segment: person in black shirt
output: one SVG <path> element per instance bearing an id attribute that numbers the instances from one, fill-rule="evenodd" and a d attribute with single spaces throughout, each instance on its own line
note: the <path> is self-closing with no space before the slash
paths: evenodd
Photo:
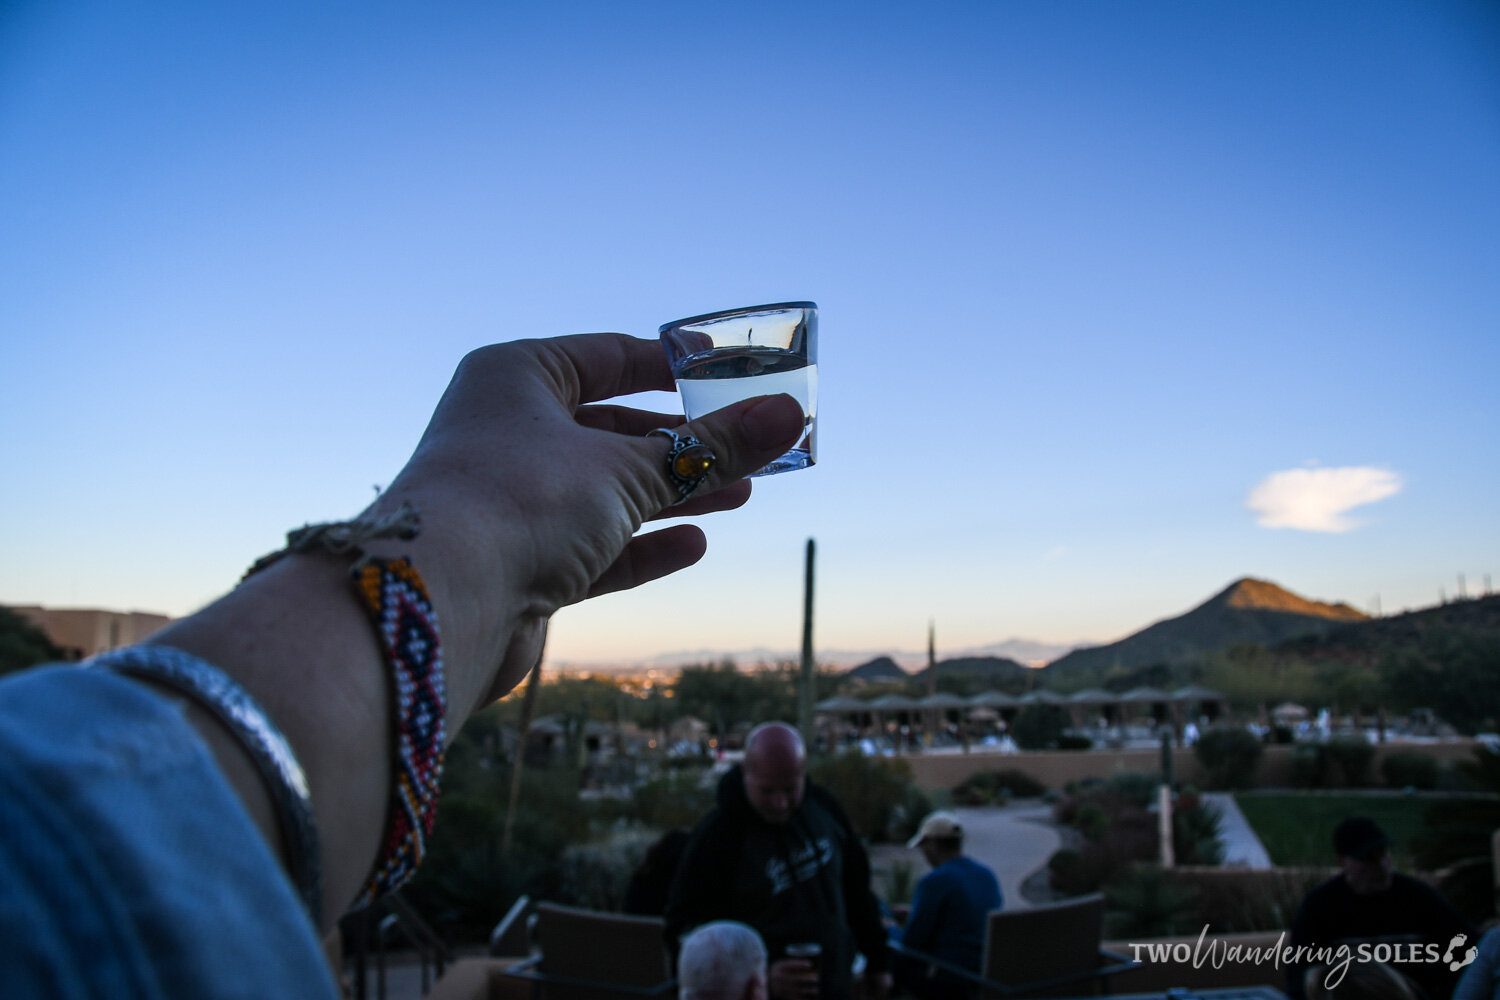
<path id="1" fill-rule="evenodd" d="M 647 851 L 641 864 L 632 874 L 627 886 L 622 909 L 624 913 L 647 916 L 662 916 L 666 909 L 670 888 L 683 852 L 689 840 L 688 830 L 673 828 L 665 833 Z"/>
<path id="2" fill-rule="evenodd" d="M 1367 817 L 1351 817 L 1340 822 L 1333 833 L 1334 850 L 1341 868 L 1340 874 L 1314 888 L 1305 896 L 1294 921 L 1289 943 L 1294 948 L 1305 946 L 1327 948 L 1348 945 L 1352 964 L 1360 961 L 1359 943 L 1387 945 L 1391 967 L 1421 988 L 1433 1000 L 1450 996 L 1457 977 L 1444 962 L 1433 959 L 1459 933 L 1473 941 L 1475 932 L 1441 895 L 1424 882 L 1394 871 L 1387 836 L 1375 822 Z M 1306 976 L 1321 977 L 1331 986 L 1340 975 L 1340 961 L 1311 969 L 1306 961 L 1288 965 L 1287 993 L 1299 1000 L 1306 995 Z"/>
<path id="3" fill-rule="evenodd" d="M 766 723 L 750 732 L 743 764 L 728 771 L 719 784 L 716 807 L 697 825 L 678 868 L 665 915 L 666 939 L 672 949 L 684 932 L 707 921 L 726 919 L 744 922 L 761 934 L 770 956 L 769 983 L 773 1000 L 844 1000 L 853 993 L 852 964 L 857 951 L 865 956 L 864 988 L 870 1000 L 884 1000 L 891 985 L 886 939 L 876 898 L 871 890 L 868 854 L 833 795 L 806 779 L 806 750 L 796 730 L 782 723 Z M 817 958 L 800 957 L 790 952 L 794 945 L 819 946 Z"/>

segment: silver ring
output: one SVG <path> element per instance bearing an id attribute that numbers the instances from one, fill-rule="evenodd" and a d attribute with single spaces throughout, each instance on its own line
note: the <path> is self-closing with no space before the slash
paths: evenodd
<path id="1" fill-rule="evenodd" d="M 717 460 L 713 452 L 693 435 L 680 435 L 669 428 L 655 428 L 645 436 L 660 435 L 668 438 L 672 443 L 666 457 L 666 471 L 669 479 L 678 491 L 679 503 L 688 498 L 708 477 Z"/>

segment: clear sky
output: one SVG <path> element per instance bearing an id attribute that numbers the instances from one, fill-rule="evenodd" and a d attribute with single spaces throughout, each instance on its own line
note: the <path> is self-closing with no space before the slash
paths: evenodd
<path id="1" fill-rule="evenodd" d="M 694 572 L 559 614 L 549 650 L 554 661 L 627 660 L 683 649 L 797 648 L 804 542 L 818 539 L 818 645 L 854 649 L 921 649 L 936 618 L 940 653 L 1004 639 L 1107 640 L 1189 607 L 1243 574 L 1269 578 L 1308 596 L 1393 610 L 1432 603 L 1465 572 L 1472 593 L 1500 565 L 1500 17 L 1494 3 L 1257 3 L 545 4 L 1 4 L 0 27 L 0 601 L 185 613 L 215 595 L 293 525 L 354 514 L 404 461 L 460 355 L 483 342 L 600 329 L 652 336 L 664 320 L 719 308 L 806 297 L 821 303 L 820 465 L 758 482 L 750 508 L 705 519 L 711 551 Z"/>

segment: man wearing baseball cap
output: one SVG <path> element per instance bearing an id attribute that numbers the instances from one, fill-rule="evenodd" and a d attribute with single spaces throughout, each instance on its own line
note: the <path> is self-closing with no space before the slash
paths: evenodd
<path id="1" fill-rule="evenodd" d="M 1422 881 L 1394 871 L 1387 834 L 1370 818 L 1356 815 L 1342 820 L 1334 829 L 1332 843 L 1341 873 L 1312 889 L 1302 902 L 1292 927 L 1289 945 L 1333 947 L 1362 942 L 1441 947 L 1460 934 L 1473 942 L 1474 930 L 1435 889 Z M 1430 998 L 1450 995 L 1457 975 L 1443 963 L 1434 961 L 1393 961 L 1392 968 L 1421 987 Z M 1323 970 L 1293 964 L 1288 970 L 1288 993 L 1297 999 L 1307 994 L 1307 978 L 1317 979 Z M 1402 955 L 1417 956 L 1409 947 Z"/>
<path id="2" fill-rule="evenodd" d="M 895 939 L 901 946 L 977 972 L 980 968 L 988 913 L 1002 908 L 1003 902 L 999 883 L 992 869 L 963 854 L 964 831 L 960 820 L 953 813 L 941 811 L 928 815 L 906 846 L 919 849 L 932 870 L 918 882 L 907 922 Z M 938 1000 L 967 996 L 967 989 L 959 978 L 908 959 L 897 965 L 897 977 L 907 989 L 926 1000 Z"/>

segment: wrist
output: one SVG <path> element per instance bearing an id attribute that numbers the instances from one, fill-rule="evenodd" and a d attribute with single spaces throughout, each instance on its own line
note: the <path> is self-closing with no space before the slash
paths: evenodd
<path id="1" fill-rule="evenodd" d="M 364 546 L 369 554 L 382 557 L 407 556 L 422 575 L 435 611 L 442 638 L 450 709 L 449 740 L 471 713 L 480 707 L 514 634 L 522 625 L 526 604 L 515 567 L 522 564 L 502 518 L 494 512 L 498 505 L 467 501 L 455 490 L 436 488 L 404 488 L 399 481 L 366 510 L 366 516 L 386 514 L 404 502 L 412 505 L 420 515 L 421 533 L 413 540 L 380 540 Z"/>

